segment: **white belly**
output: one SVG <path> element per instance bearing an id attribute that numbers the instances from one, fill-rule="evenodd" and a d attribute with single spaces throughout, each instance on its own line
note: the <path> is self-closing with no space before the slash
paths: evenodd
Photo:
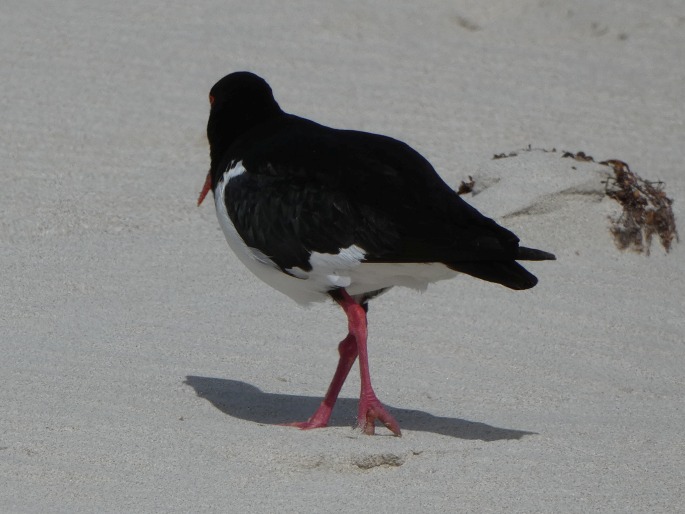
<path id="1" fill-rule="evenodd" d="M 336 254 L 311 253 L 309 261 L 312 268 L 309 272 L 298 268 L 288 269 L 289 274 L 282 271 L 269 257 L 259 250 L 248 246 L 240 236 L 229 216 L 226 208 L 224 196 L 224 187 L 227 182 L 246 171 L 240 162 L 224 174 L 216 188 L 215 202 L 218 219 L 230 247 L 245 266 L 264 282 L 301 304 L 327 300 L 329 291 L 343 286 L 350 295 L 354 296 L 395 286 L 403 286 L 425 291 L 429 283 L 454 277 L 457 273 L 440 263 L 423 264 L 419 263 L 363 263 L 364 250 L 356 245 L 342 249 Z"/>

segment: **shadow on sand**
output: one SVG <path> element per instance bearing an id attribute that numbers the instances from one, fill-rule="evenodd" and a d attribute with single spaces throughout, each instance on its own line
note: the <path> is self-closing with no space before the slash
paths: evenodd
<path id="1" fill-rule="evenodd" d="M 185 383 L 193 387 L 198 396 L 207 400 L 224 413 L 234 417 L 262 424 L 278 424 L 306 420 L 315 410 L 321 402 L 321 397 L 299 396 L 264 392 L 248 383 L 234 380 L 196 376 L 187 376 Z M 386 404 L 387 409 L 395 416 L 403 429 L 417 431 L 429 432 L 469 440 L 495 441 L 502 440 L 517 440 L 527 435 L 533 435 L 537 433 L 496 427 L 482 423 L 456 418 L 434 416 L 424 411 L 395 408 Z M 331 426 L 353 426 L 356 415 L 357 399 L 339 398 L 329 424 Z"/>

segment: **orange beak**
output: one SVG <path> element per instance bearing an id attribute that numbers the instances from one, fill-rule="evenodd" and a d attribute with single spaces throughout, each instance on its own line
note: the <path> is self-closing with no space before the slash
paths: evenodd
<path id="1" fill-rule="evenodd" d="M 206 179 L 201 192 L 200 193 L 197 203 L 198 206 L 200 206 L 210 190 L 212 185 L 211 173 L 210 171 L 207 175 Z"/>

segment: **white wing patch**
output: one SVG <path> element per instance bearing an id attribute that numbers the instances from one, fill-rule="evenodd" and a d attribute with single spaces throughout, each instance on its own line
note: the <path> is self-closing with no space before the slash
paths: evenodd
<path id="1" fill-rule="evenodd" d="M 365 251 L 357 245 L 351 245 L 350 247 L 341 249 L 335 254 L 312 252 L 309 259 L 309 263 L 311 267 L 311 271 L 307 272 L 298 267 L 290 268 L 287 271 L 297 278 L 311 280 L 329 288 L 334 287 L 349 287 L 352 281 L 350 272 L 357 267 L 363 260 L 365 256 Z"/>
<path id="2" fill-rule="evenodd" d="M 356 245 L 351 245 L 349 248 L 340 249 L 338 254 L 329 254 L 316 252 L 312 252 L 309 260 L 310 264 L 313 268 L 322 267 L 340 267 L 344 268 L 355 267 L 365 258 L 366 253 L 363 249 Z"/>

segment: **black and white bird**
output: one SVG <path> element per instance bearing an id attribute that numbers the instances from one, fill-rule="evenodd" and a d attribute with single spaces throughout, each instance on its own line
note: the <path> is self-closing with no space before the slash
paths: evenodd
<path id="1" fill-rule="evenodd" d="M 246 267 L 266 283 L 301 304 L 332 299 L 340 305 L 348 317 L 348 334 L 339 345 L 340 360 L 329 388 L 318 410 L 307 421 L 290 424 L 305 429 L 327 426 L 336 399 L 355 360 L 359 357 L 361 386 L 357 423 L 366 434 L 373 434 L 376 419 L 399 437 L 401 427 L 379 401 L 371 385 L 367 349 L 367 313 L 369 300 L 397 285 L 423 290 L 431 283 L 463 273 L 520 291 L 536 285 L 538 279 L 515 261 L 554 260 L 551 253 L 519 246 L 519 238 L 470 206 L 438 176 L 431 164 L 407 144 L 383 135 L 331 128 L 282 111 L 266 81 L 251 72 L 235 72 L 224 77 L 212 87 L 209 97 L 211 105 L 207 129 L 212 164 L 197 205 L 213 190 L 217 216 L 230 247 Z"/>

